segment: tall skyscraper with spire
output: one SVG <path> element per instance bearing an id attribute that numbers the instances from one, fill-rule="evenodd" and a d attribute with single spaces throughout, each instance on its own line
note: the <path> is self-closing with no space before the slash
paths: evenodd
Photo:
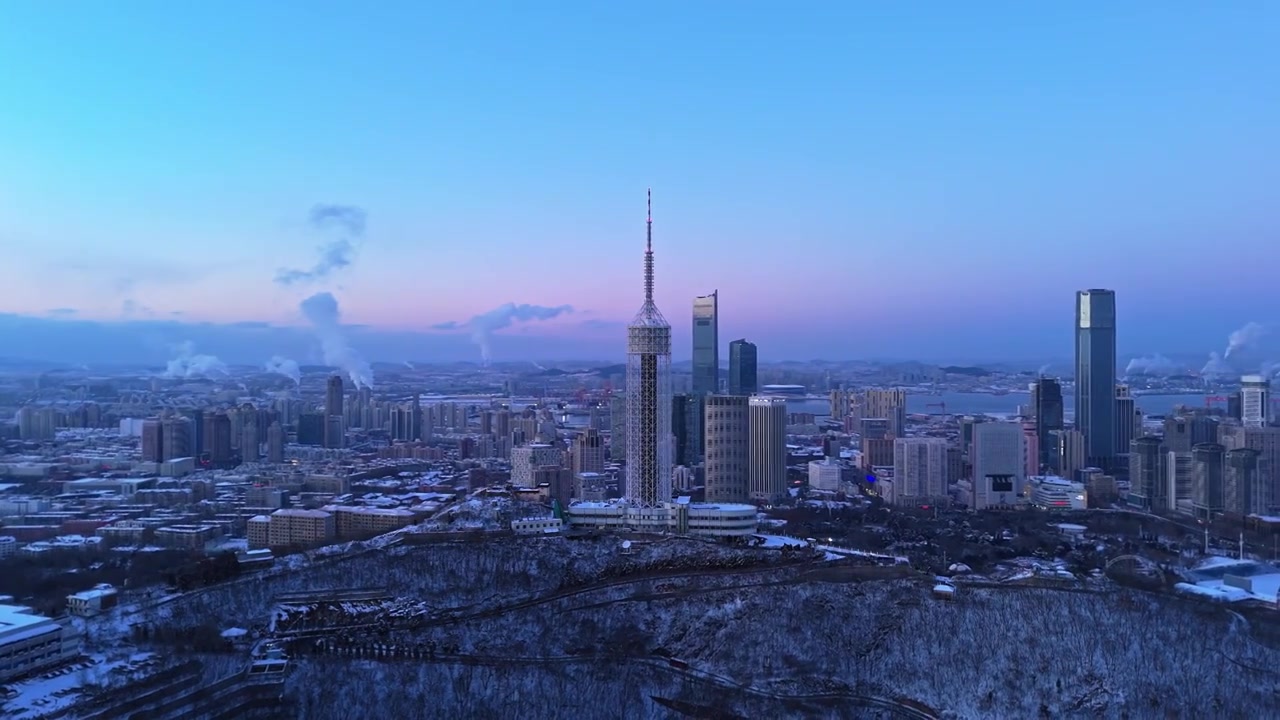
<path id="1" fill-rule="evenodd" d="M 644 304 L 628 327 L 626 410 L 627 415 L 626 470 L 627 499 L 638 505 L 655 506 L 670 500 L 672 487 L 672 448 L 671 327 L 654 303 L 654 257 L 652 243 L 651 190 L 647 199 L 646 246 L 644 265 Z"/>

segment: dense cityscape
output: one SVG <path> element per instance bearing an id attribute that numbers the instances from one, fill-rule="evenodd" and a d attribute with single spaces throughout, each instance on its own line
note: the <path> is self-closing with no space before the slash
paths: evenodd
<path id="1" fill-rule="evenodd" d="M 0 410 L 0 720 L 1053 720 L 1258 720 L 1280 716 L 1280 290 L 1274 279 L 1280 113 L 1280 4 L 676 3 L 166 3 L 0 3 Z"/>
<path id="2" fill-rule="evenodd" d="M 718 292 L 692 299 L 692 359 L 673 364 L 670 329 L 654 297 L 653 216 L 646 221 L 642 307 L 627 330 L 626 364 L 359 365 L 353 368 L 305 367 L 280 356 L 252 369 L 185 352 L 162 368 L 8 367 L 0 396 L 13 420 L 1 425 L 0 561 L 5 565 L 1 640 L 7 717 L 116 717 L 134 707 L 161 717 L 205 716 L 229 701 L 241 712 L 324 714 L 308 686 L 327 652 L 397 660 L 467 655 L 426 628 L 506 613 L 636 576 L 637 590 L 670 576 L 650 600 L 716 591 L 688 573 L 801 578 L 814 571 L 916 597 L 912 603 L 973 603 L 987 587 L 1116 595 L 1145 592 L 1158 600 L 1253 611 L 1254 627 L 1278 628 L 1280 568 L 1273 564 L 1280 525 L 1280 430 L 1266 370 L 1235 375 L 1252 350 L 1244 333 L 1209 367 L 1196 370 L 1134 364 L 1117 374 L 1116 333 L 1121 324 L 1114 291 L 1090 289 L 1075 296 L 1075 371 L 1064 379 L 1044 371 L 861 363 L 761 363 L 755 343 L 734 339 L 722 364 Z M 418 591 L 401 595 L 379 567 L 392 556 L 407 567 L 425 560 L 414 555 L 499 554 L 517 566 L 529 555 L 606 564 L 591 571 L 561 567 L 559 584 L 512 606 L 510 596 L 445 609 Z M 835 688 L 834 698 L 873 711 L 931 717 L 948 708 L 943 697 L 892 694 L 859 684 Z M 714 661 L 630 638 L 623 644 L 692 678 Z M 361 585 L 322 580 L 336 564 Z M 1257 644 L 1248 650 L 1254 662 L 1278 651 Z M 620 663 L 630 652 L 613 647 L 606 656 Z M 691 702 L 683 691 L 669 699 L 672 708 Z M 968 410 L 984 402 L 1005 412 Z"/>

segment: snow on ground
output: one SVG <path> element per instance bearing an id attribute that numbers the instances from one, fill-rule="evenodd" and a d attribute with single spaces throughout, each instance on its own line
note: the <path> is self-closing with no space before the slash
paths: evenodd
<path id="1" fill-rule="evenodd" d="M 762 538 L 765 543 L 759 547 L 772 548 L 795 547 L 803 547 L 808 546 L 808 542 L 795 538 L 785 536 L 762 534 L 756 534 L 755 538 Z M 860 551 L 841 549 L 837 551 L 833 548 L 827 548 L 823 546 L 817 546 L 824 551 L 824 561 L 840 560 L 850 555 L 861 555 L 876 556 L 874 553 L 864 553 Z M 893 556 L 877 556 L 887 558 Z"/>
<path id="2" fill-rule="evenodd" d="M 1239 565 L 1252 564 L 1252 561 L 1223 556 L 1209 556 L 1195 566 L 1194 570 L 1202 570 Z"/>
<path id="3" fill-rule="evenodd" d="M 223 538 L 218 540 L 208 543 L 205 548 L 206 553 L 230 552 L 240 552 L 248 550 L 248 538 Z"/>
<path id="4" fill-rule="evenodd" d="M 154 664 L 154 653 L 133 653 L 110 659 L 104 654 L 94 654 L 71 664 L 62 666 L 26 680 L 8 683 L 8 687 L 18 693 L 12 699 L 5 702 L 0 710 L 0 715 L 9 720 L 27 720 L 39 717 L 70 706 L 77 700 L 84 685 L 120 684 L 129 676 Z"/>
<path id="5" fill-rule="evenodd" d="M 1280 591 L 1280 574 L 1276 573 L 1255 575 L 1248 578 L 1251 585 L 1251 591 L 1227 585 L 1221 580 L 1208 580 L 1197 583 L 1191 587 L 1222 597 L 1231 601 L 1254 599 L 1272 603 L 1277 602 L 1277 596 Z M 1182 589 L 1183 582 L 1177 586 Z"/>
<path id="6" fill-rule="evenodd" d="M 1220 556 L 1214 556 L 1205 559 L 1194 568 L 1184 574 L 1190 582 L 1179 584 L 1178 588 L 1184 592 L 1209 595 L 1218 599 L 1232 602 L 1253 599 L 1276 604 L 1280 590 L 1280 568 L 1261 561 Z M 1228 575 L 1247 581 L 1249 588 L 1239 588 L 1225 583 Z"/>
<path id="7" fill-rule="evenodd" d="M 804 541 L 796 538 L 774 535 L 758 534 L 754 536 L 758 538 L 763 538 L 764 542 L 760 547 L 773 548 L 780 548 L 789 546 L 796 547 L 802 547 L 808 544 Z"/>
<path id="8" fill-rule="evenodd" d="M 1251 594 L 1241 589 L 1232 587 L 1219 585 L 1215 587 L 1185 583 L 1178 583 L 1174 586 L 1176 591 L 1225 602 L 1234 602 L 1251 599 Z"/>
<path id="9" fill-rule="evenodd" d="M 240 638 L 248 634 L 248 630 L 238 627 L 232 627 L 221 632 L 220 636 L 224 638 L 231 639 Z"/>
<path id="10" fill-rule="evenodd" d="M 897 564 L 910 564 L 910 560 L 907 557 L 888 554 L 827 545 L 817 545 L 816 548 L 830 553 L 845 556 L 867 557 L 885 560 L 892 560 Z"/>

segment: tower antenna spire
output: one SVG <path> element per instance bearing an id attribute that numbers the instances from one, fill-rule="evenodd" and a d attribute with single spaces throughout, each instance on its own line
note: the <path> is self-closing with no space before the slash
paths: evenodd
<path id="1" fill-rule="evenodd" d="M 645 260 L 645 300 L 647 304 L 653 304 L 654 274 L 652 239 L 652 220 L 651 187 L 647 191 L 646 247 Z"/>

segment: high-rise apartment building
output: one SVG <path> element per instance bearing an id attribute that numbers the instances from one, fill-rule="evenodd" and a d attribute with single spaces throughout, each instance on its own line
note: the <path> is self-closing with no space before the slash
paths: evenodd
<path id="1" fill-rule="evenodd" d="M 251 405 L 246 405 L 241 408 L 240 414 L 242 418 L 240 448 L 242 462 L 256 462 L 261 459 L 258 427 L 257 422 L 257 410 Z"/>
<path id="2" fill-rule="evenodd" d="M 268 462 L 275 464 L 280 464 L 284 462 L 285 433 L 279 421 L 275 421 L 269 426 L 267 434 L 268 454 Z"/>
<path id="3" fill-rule="evenodd" d="M 706 430 L 705 462 L 706 478 L 706 498 L 708 502 L 729 503 L 748 503 L 751 496 L 748 467 L 750 459 L 749 450 L 750 431 L 748 397 L 739 395 L 712 395 L 705 398 L 704 422 Z"/>
<path id="4" fill-rule="evenodd" d="M 340 375 L 335 374 L 328 379 L 326 389 L 325 412 L 325 426 L 324 443 L 327 448 L 342 448 L 345 431 L 343 379 Z"/>
<path id="5" fill-rule="evenodd" d="M 898 504 L 910 505 L 922 502 L 936 503 L 947 496 L 946 476 L 947 470 L 947 447 L 945 439 L 926 437 L 898 438 L 894 440 L 894 480 L 895 498 Z"/>
<path id="6" fill-rule="evenodd" d="M 692 391 L 694 395 L 700 396 L 719 392 L 718 317 L 718 291 L 713 291 L 710 295 L 696 297 L 693 302 L 693 336 Z"/>
<path id="7" fill-rule="evenodd" d="M 162 424 L 162 460 L 167 462 L 175 459 L 193 457 L 194 453 L 191 445 L 192 421 L 185 417 L 170 416 L 163 419 Z"/>
<path id="8" fill-rule="evenodd" d="M 1031 387 L 1031 405 L 1033 409 L 1038 447 L 1039 466 L 1042 471 L 1053 467 L 1053 445 L 1050 433 L 1064 429 L 1064 401 L 1060 382 L 1055 378 L 1040 377 Z"/>
<path id="9" fill-rule="evenodd" d="M 1024 433 L 1021 424 L 1012 422 L 987 422 L 974 425 L 972 453 L 973 458 L 972 507 L 978 510 L 994 506 L 1005 506 L 1017 504 L 1025 489 Z"/>
<path id="10" fill-rule="evenodd" d="M 204 436 L 211 465 L 218 468 L 227 468 L 233 465 L 231 440 L 232 436 L 230 418 L 225 412 L 205 413 L 205 429 Z"/>
<path id="11" fill-rule="evenodd" d="M 163 442 L 162 421 L 157 418 L 144 420 L 141 430 L 141 459 L 145 462 L 162 462 Z"/>
<path id="12" fill-rule="evenodd" d="M 671 328 L 654 303 L 654 255 L 652 247 L 651 203 L 646 223 L 646 250 L 644 258 L 644 303 L 628 327 L 626 398 L 626 477 L 627 499 L 641 506 L 653 506 L 670 501 L 672 484 L 671 383 Z"/>
<path id="13" fill-rule="evenodd" d="M 730 395 L 750 395 L 758 392 L 757 351 L 757 346 L 743 338 L 731 342 L 729 346 L 729 375 L 728 382 Z"/>
<path id="14" fill-rule="evenodd" d="M 1261 375 L 1246 375 L 1241 378 L 1240 403 L 1242 424 L 1248 427 L 1263 427 L 1268 424 L 1270 412 L 1270 402 L 1271 388 L 1269 379 Z"/>
<path id="15" fill-rule="evenodd" d="M 325 417 L 320 413 L 307 412 L 300 414 L 296 431 L 297 444 L 311 446 L 320 446 L 324 445 L 325 423 Z"/>
<path id="16" fill-rule="evenodd" d="M 1086 454 L 1089 464 L 1109 470 L 1115 463 L 1117 434 L 1115 397 L 1116 387 L 1116 309 L 1115 294 L 1113 290 L 1091 289 L 1077 292 L 1075 332 L 1075 425 L 1085 438 Z"/>
<path id="17" fill-rule="evenodd" d="M 786 492 L 787 470 L 786 426 L 787 412 L 785 398 L 753 396 L 748 399 L 748 419 L 749 431 L 748 454 L 748 480 L 752 498 L 770 503 L 780 500 Z"/>
<path id="18" fill-rule="evenodd" d="M 860 399 L 860 409 L 859 418 L 883 418 L 888 421 L 888 436 L 895 438 L 905 436 L 906 404 L 906 391 L 899 389 L 869 389 L 862 393 Z"/>
<path id="19" fill-rule="evenodd" d="M 198 459 L 205 452 L 204 433 L 205 426 L 204 419 L 204 411 L 201 409 L 194 409 L 188 412 L 187 418 L 190 423 L 190 430 L 189 447 L 191 455 Z"/>

